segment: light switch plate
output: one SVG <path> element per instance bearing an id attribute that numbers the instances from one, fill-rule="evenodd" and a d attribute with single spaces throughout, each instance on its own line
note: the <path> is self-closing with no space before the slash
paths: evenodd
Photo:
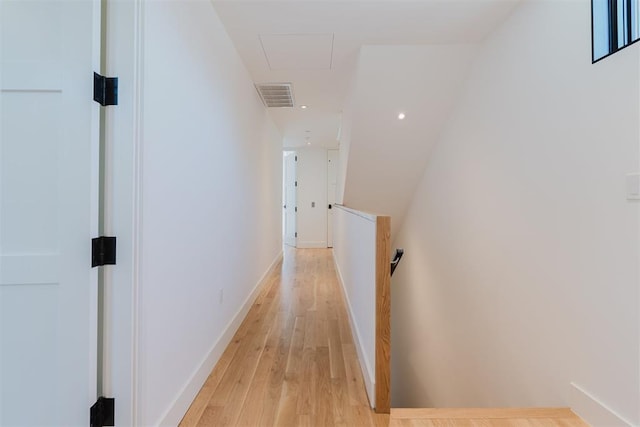
<path id="1" fill-rule="evenodd" d="M 640 200 L 640 173 L 631 173 L 627 175 L 626 181 L 627 191 L 627 200 Z"/>

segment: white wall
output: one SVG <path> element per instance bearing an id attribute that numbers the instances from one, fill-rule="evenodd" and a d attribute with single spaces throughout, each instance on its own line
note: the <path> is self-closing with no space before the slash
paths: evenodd
<path id="1" fill-rule="evenodd" d="M 372 406 L 375 401 L 375 343 L 376 311 L 376 217 L 360 212 L 349 210 L 339 206 L 335 206 L 333 219 L 334 225 L 334 245 L 333 250 L 336 267 L 344 292 L 350 319 L 350 323 L 355 342 L 369 400 Z"/>
<path id="2" fill-rule="evenodd" d="M 356 86 L 356 80 L 359 72 L 360 56 L 360 52 L 358 52 L 358 57 L 350 83 L 348 92 L 345 98 L 342 112 L 340 118 L 340 128 L 338 138 L 339 142 L 338 149 L 338 163 L 337 176 L 336 203 L 340 204 L 344 204 L 344 195 L 351 141 L 351 131 L 353 119 L 353 114 Z"/>
<path id="3" fill-rule="evenodd" d="M 590 64 L 590 2 L 584 1 L 527 1 L 486 41 L 471 72 L 466 91 L 430 157 L 423 179 L 417 190 L 396 244 L 405 248 L 405 257 L 394 275 L 392 302 L 392 374 L 393 406 L 443 407 L 508 406 L 570 406 L 598 426 L 591 413 L 609 407 L 607 425 L 624 425 L 612 412 L 636 425 L 640 423 L 639 366 L 640 204 L 625 200 L 625 174 L 639 170 L 639 114 L 640 45 L 634 45 L 597 64 Z M 586 398 L 572 383 L 601 403 Z"/>
<path id="4" fill-rule="evenodd" d="M 139 413 L 139 425 L 174 425 L 178 423 L 243 317 L 242 309 L 263 275 L 281 252 L 281 217 L 282 155 L 280 135 L 268 117 L 248 74 L 209 1 L 146 2 L 144 10 L 144 62 L 143 111 L 141 252 L 140 256 Z"/>
<path id="5" fill-rule="evenodd" d="M 306 147 L 295 150 L 298 156 L 297 169 L 297 180 L 298 184 L 297 191 L 297 244 L 297 248 L 327 248 L 327 242 L 327 150 L 323 148 Z M 316 207 L 311 207 L 314 202 Z"/>

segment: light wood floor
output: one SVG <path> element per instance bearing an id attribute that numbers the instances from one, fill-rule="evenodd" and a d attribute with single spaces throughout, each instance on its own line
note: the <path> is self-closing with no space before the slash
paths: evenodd
<path id="1" fill-rule="evenodd" d="M 463 418 L 453 416 L 452 412 L 433 413 L 428 410 L 412 410 L 392 409 L 392 416 L 376 414 L 370 409 L 341 291 L 333 265 L 331 250 L 319 249 L 288 249 L 282 266 L 269 277 L 250 311 L 181 422 L 181 427 L 200 426 L 335 426 L 581 426 L 579 418 L 567 417 L 573 413 L 562 412 L 563 416 L 534 416 L 529 420 L 522 411 L 510 419 L 503 416 L 491 418 L 486 412 L 463 413 Z"/>
<path id="2" fill-rule="evenodd" d="M 333 265 L 331 249 L 287 249 L 282 267 L 269 279 L 246 318 L 182 421 L 181 426 L 222 426 L 226 425 L 257 426 L 284 425 L 290 426 L 373 425 L 378 421 L 383 425 L 388 425 L 388 417 L 376 415 L 370 410 L 341 292 Z"/>

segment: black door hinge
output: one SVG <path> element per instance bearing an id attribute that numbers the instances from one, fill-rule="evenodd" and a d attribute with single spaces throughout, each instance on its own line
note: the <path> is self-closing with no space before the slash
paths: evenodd
<path id="1" fill-rule="evenodd" d="M 101 105 L 103 106 L 114 105 L 118 105 L 118 77 L 105 77 L 94 72 L 94 95 L 93 99 Z"/>
<path id="2" fill-rule="evenodd" d="M 293 236 L 297 238 L 297 232 L 295 232 L 295 236 Z"/>
<path id="3" fill-rule="evenodd" d="M 299 186 L 298 185 L 297 181 L 295 181 L 295 187 Z"/>
<path id="4" fill-rule="evenodd" d="M 91 265 L 92 267 L 108 265 L 116 265 L 116 237 L 108 237 L 102 236 L 97 238 L 92 238 L 92 251 L 91 255 L 92 261 Z"/>
<path id="5" fill-rule="evenodd" d="M 97 401 L 90 409 L 90 426 L 94 427 L 115 426 L 115 399 L 111 398 L 99 397 Z"/>
<path id="6" fill-rule="evenodd" d="M 297 162 L 298 158 L 296 154 L 295 159 L 296 163 Z"/>
<path id="7" fill-rule="evenodd" d="M 297 207 L 295 207 L 295 211 L 297 214 Z"/>

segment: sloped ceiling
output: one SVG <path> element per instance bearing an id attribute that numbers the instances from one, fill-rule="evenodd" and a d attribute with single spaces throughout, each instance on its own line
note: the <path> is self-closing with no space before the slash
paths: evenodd
<path id="1" fill-rule="evenodd" d="M 343 204 L 356 209 L 392 216 L 392 236 L 399 227 L 427 163 L 429 152 L 450 114 L 463 87 L 476 50 L 475 45 L 445 45 L 441 46 L 364 46 L 361 50 L 358 66 L 354 81 L 352 105 L 344 119 L 348 124 L 349 134 L 343 137 L 350 140 L 341 148 L 348 157 L 344 179 Z M 403 121 L 397 118 L 400 111 L 406 115 Z"/>

